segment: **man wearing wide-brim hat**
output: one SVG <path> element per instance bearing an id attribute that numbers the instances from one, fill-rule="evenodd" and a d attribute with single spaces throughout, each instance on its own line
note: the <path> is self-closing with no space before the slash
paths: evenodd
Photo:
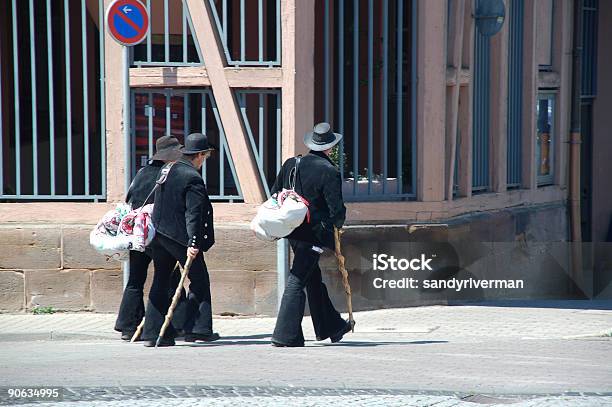
<path id="1" fill-rule="evenodd" d="M 283 295 L 275 329 L 271 339 L 274 346 L 293 347 L 304 346 L 304 338 L 301 326 L 305 305 L 306 296 L 303 289 L 306 289 L 310 311 L 317 340 L 321 341 L 329 338 L 333 342 L 338 342 L 352 328 L 352 324 L 342 318 L 331 302 L 325 285 L 322 280 L 321 270 L 318 263 L 323 248 L 334 249 L 334 227 L 341 228 L 345 220 L 346 210 L 343 200 L 340 172 L 329 156 L 332 150 L 342 140 L 342 134 L 334 133 L 328 123 L 319 123 L 304 138 L 305 145 L 310 149 L 309 153 L 301 158 L 296 171 L 296 158 L 290 158 L 284 163 L 270 192 L 274 194 L 285 188 L 290 189 L 290 180 L 295 173 L 295 191 L 309 202 L 310 219 L 306 218 L 304 222 L 288 236 L 294 255 L 294 259 Z"/>
<path id="2" fill-rule="evenodd" d="M 192 133 L 186 137 L 181 157 L 170 170 L 166 180 L 155 193 L 155 203 L 152 219 L 157 233 L 151 244 L 155 269 L 154 277 L 146 310 L 143 338 L 146 346 L 154 346 L 170 304 L 170 300 L 167 295 L 169 276 L 177 261 L 184 266 L 188 256 L 193 260 L 188 276 L 190 281 L 187 308 L 183 327 L 186 342 L 218 340 L 219 335 L 213 332 L 210 284 L 209 276 L 203 255 L 214 243 L 213 210 L 200 170 L 204 161 L 209 157 L 214 148 L 209 142 L 206 135 L 199 133 Z M 170 325 L 158 346 L 174 346 L 175 329 Z"/>
<path id="3" fill-rule="evenodd" d="M 130 251 L 129 258 L 129 277 L 124 291 L 115 326 L 115 330 L 122 332 L 121 339 L 130 340 L 136 330 L 144 315 L 145 311 L 143 296 L 143 290 L 147 275 L 148 267 L 152 260 L 150 248 L 146 248 L 145 252 Z M 148 164 L 139 170 L 131 184 L 126 197 L 126 202 L 130 204 L 133 209 L 139 208 L 144 205 L 152 203 L 153 198 L 149 196 L 159 176 L 161 168 L 167 163 L 177 161 L 182 155 L 182 146 L 176 137 L 166 135 L 156 140 L 156 152 L 151 158 Z M 180 326 L 185 307 L 179 304 L 174 321 L 175 326 Z M 178 282 L 178 273 L 174 273 L 170 288 L 173 294 Z"/>

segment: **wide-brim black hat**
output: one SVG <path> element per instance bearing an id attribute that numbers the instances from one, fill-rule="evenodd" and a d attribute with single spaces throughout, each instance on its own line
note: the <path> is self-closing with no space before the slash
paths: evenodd
<path id="1" fill-rule="evenodd" d="M 173 136 L 161 136 L 156 142 L 156 152 L 151 158 L 152 160 L 167 161 L 175 161 L 179 159 L 182 155 L 182 149 L 183 147 L 178 140 L 178 139 Z"/>
<path id="2" fill-rule="evenodd" d="M 304 137 L 304 143 L 310 150 L 317 151 L 324 151 L 333 147 L 342 140 L 343 135 L 332 131 L 329 123 L 323 122 L 316 125 L 315 126 L 312 132 L 306 133 Z"/>
<path id="3" fill-rule="evenodd" d="M 207 136 L 201 133 L 191 133 L 186 137 L 185 142 L 185 146 L 181 153 L 189 155 L 197 154 L 202 152 L 216 150 L 216 146 L 209 142 Z"/>

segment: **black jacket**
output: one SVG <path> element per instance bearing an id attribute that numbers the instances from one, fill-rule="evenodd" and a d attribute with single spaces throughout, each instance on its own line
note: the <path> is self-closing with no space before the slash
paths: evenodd
<path id="1" fill-rule="evenodd" d="M 140 169 L 134 178 L 129 188 L 126 198 L 126 202 L 131 204 L 133 209 L 139 208 L 145 204 L 145 200 L 152 191 L 159 176 L 159 173 L 165 162 L 155 160 L 148 165 Z M 153 203 L 153 197 L 152 197 L 148 199 L 148 203 Z"/>
<path id="2" fill-rule="evenodd" d="M 152 219 L 157 232 L 177 242 L 186 247 L 196 247 L 206 252 L 214 243 L 213 208 L 207 193 L 206 187 L 200 173 L 188 160 L 180 159 L 172 167 L 165 182 L 155 193 L 155 202 Z"/>
<path id="3" fill-rule="evenodd" d="M 306 220 L 287 237 L 291 239 L 309 242 L 329 248 L 333 250 L 334 246 L 333 227 L 342 227 L 346 217 L 346 209 L 344 205 L 340 172 L 327 155 L 321 152 L 310 151 L 307 155 L 302 157 L 299 166 L 295 190 L 309 202 L 310 222 Z M 295 166 L 295 158 L 290 158 L 283 165 L 271 190 L 271 195 L 285 188 L 289 189 L 291 172 Z"/>

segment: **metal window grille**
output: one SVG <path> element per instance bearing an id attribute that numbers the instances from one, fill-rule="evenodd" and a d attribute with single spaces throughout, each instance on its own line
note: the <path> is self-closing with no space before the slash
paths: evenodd
<path id="1" fill-rule="evenodd" d="M 597 74 L 597 46 L 598 40 L 597 36 L 598 24 L 598 10 L 599 0 L 583 0 L 583 39 L 582 62 L 582 98 L 592 98 L 596 97 L 597 91 L 597 84 L 596 80 Z"/>
<path id="2" fill-rule="evenodd" d="M 509 37 L 509 54 L 508 58 L 509 62 L 508 75 L 508 113 L 507 148 L 507 184 L 508 188 L 513 188 L 520 187 L 521 183 L 522 145 L 522 108 L 523 88 L 522 84 L 523 68 L 523 24 L 524 0 L 513 0 L 510 4 Z"/>
<path id="3" fill-rule="evenodd" d="M 250 145 L 255 157 L 260 177 L 266 193 L 269 198 L 270 188 L 273 184 L 282 164 L 281 151 L 281 95 L 279 90 L 258 90 L 242 90 L 236 91 L 242 117 L 249 139 Z"/>
<path id="4" fill-rule="evenodd" d="M 475 39 L 474 72 L 473 124 L 473 168 L 472 192 L 483 192 L 489 190 L 489 140 L 490 118 L 490 39 L 482 34 L 476 28 Z"/>
<path id="5" fill-rule="evenodd" d="M 176 137 L 183 143 L 185 136 L 193 132 L 204 132 L 218 149 L 203 165 L 202 172 L 211 200 L 238 201 L 243 199 L 234 164 L 227 142 L 216 104 L 211 91 L 207 89 L 154 89 L 132 89 L 131 158 L 131 172 L 133 177 L 140 168 L 145 166 L 154 153 L 156 140 L 163 135 L 171 134 Z"/>
<path id="6" fill-rule="evenodd" d="M 323 27 L 315 32 L 315 99 L 316 119 L 330 122 L 336 131 L 345 136 L 334 157 L 341 170 L 345 200 L 386 200 L 416 198 L 416 170 L 416 12 L 417 2 L 413 0 L 317 0 L 315 25 Z"/>
<path id="7" fill-rule="evenodd" d="M 220 37 L 223 44 L 228 65 L 237 66 L 245 65 L 255 66 L 259 65 L 272 66 L 277 66 L 281 64 L 281 0 L 208 0 L 210 4 Z"/>
<path id="8" fill-rule="evenodd" d="M 0 201 L 47 200 L 105 200 L 106 189 L 105 176 L 104 46 L 103 1 L 69 0 L 52 0 L 40 1 L 4 0 L 0 17 Z"/>
<path id="9" fill-rule="evenodd" d="M 143 0 L 150 17 L 150 24 L 146 40 L 131 49 L 133 66 L 180 66 L 201 65 L 203 61 L 199 44 L 193 34 L 194 30 L 190 15 L 185 0 Z"/>

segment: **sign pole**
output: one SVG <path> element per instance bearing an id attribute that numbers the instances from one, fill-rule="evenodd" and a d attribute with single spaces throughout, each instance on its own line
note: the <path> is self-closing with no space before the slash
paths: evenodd
<path id="1" fill-rule="evenodd" d="M 288 269 L 289 260 L 288 239 L 279 239 L 277 242 L 277 313 L 280 308 L 281 303 L 283 294 L 286 284 L 286 282 L 289 270 Z"/>
<path id="2" fill-rule="evenodd" d="M 124 75 L 123 82 L 123 119 L 124 141 L 125 154 L 124 167 L 124 174 L 125 196 L 127 195 L 131 181 L 131 145 L 130 122 L 131 99 L 129 77 L 129 46 L 123 46 L 123 71 Z M 128 259 L 124 261 L 122 266 L 123 276 L 123 288 L 126 288 L 128 281 L 130 272 L 129 261 L 129 256 Z"/>

